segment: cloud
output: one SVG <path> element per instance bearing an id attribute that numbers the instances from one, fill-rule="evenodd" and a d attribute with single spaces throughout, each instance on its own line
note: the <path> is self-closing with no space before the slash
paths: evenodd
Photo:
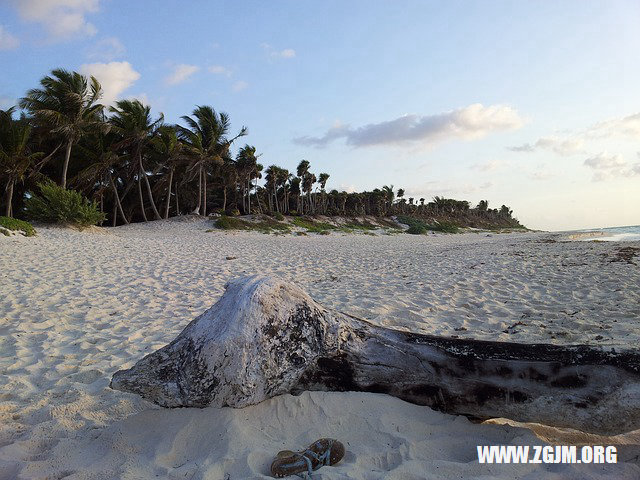
<path id="1" fill-rule="evenodd" d="M 534 152 L 540 150 L 545 150 L 552 151 L 561 156 L 568 156 L 585 153 L 584 147 L 585 143 L 590 141 L 614 137 L 626 137 L 635 140 L 640 140 L 640 113 L 630 115 L 611 119 L 599 122 L 586 129 L 564 138 L 556 136 L 544 137 L 539 138 L 534 144 L 528 143 L 517 146 L 508 147 L 509 150 L 516 152 Z"/>
<path id="2" fill-rule="evenodd" d="M 75 36 L 87 36 L 94 35 L 97 31 L 94 25 L 88 22 L 85 17 L 89 13 L 98 12 L 100 0 L 11 0 L 21 17 L 27 21 L 41 24 L 53 39 L 65 39 Z"/>
<path id="3" fill-rule="evenodd" d="M 640 113 L 633 114 L 623 117 L 611 119 L 598 123 L 589 128 L 585 133 L 586 136 L 598 138 L 604 138 L 616 136 L 626 136 L 635 139 L 640 139 Z"/>
<path id="4" fill-rule="evenodd" d="M 224 75 L 230 78 L 232 74 L 231 70 L 230 70 L 223 66 L 219 65 L 213 65 L 209 67 L 208 66 L 208 71 L 214 74 L 219 75 Z"/>
<path id="5" fill-rule="evenodd" d="M 285 49 L 279 52 L 277 52 L 277 56 L 281 57 L 282 58 L 292 58 L 296 56 L 296 53 L 294 49 L 293 49 L 287 48 L 289 49 Z"/>
<path id="6" fill-rule="evenodd" d="M 263 43 L 262 48 L 266 51 L 270 58 L 275 59 L 290 59 L 296 57 L 296 52 L 293 48 L 288 48 L 281 50 L 277 50 L 267 43 Z"/>
<path id="7" fill-rule="evenodd" d="M 538 181 L 542 181 L 551 179 L 554 175 L 550 172 L 546 170 L 540 170 L 530 174 L 529 177 L 530 179 Z"/>
<path id="8" fill-rule="evenodd" d="M 249 85 L 246 81 L 237 81 L 239 82 L 235 82 L 232 86 L 232 90 L 235 92 L 239 92 L 246 89 Z"/>
<path id="9" fill-rule="evenodd" d="M 518 146 L 508 147 L 509 150 L 517 152 L 533 152 L 539 150 L 545 150 L 552 151 L 557 154 L 563 156 L 569 156 L 581 153 L 584 153 L 583 147 L 584 143 L 583 139 L 579 138 L 568 138 L 564 139 L 557 137 L 541 137 L 533 144 L 529 144 L 529 143 Z"/>
<path id="10" fill-rule="evenodd" d="M 446 195 L 451 196 L 468 195 L 491 188 L 494 184 L 491 182 L 487 182 L 480 184 L 468 182 L 458 183 L 451 183 L 447 181 L 428 181 L 419 185 L 407 187 L 405 191 L 405 198 L 413 197 L 417 199 L 425 197 L 427 201 L 435 195 L 438 196 Z"/>
<path id="11" fill-rule="evenodd" d="M 640 175 L 640 162 L 631 165 L 619 154 L 610 154 L 606 152 L 603 152 L 588 158 L 584 161 L 584 165 L 588 167 L 594 171 L 593 181 L 601 181 L 619 177 L 627 177 Z"/>
<path id="12" fill-rule="evenodd" d="M 92 46 L 87 52 L 87 58 L 105 61 L 112 61 L 124 55 L 126 51 L 125 47 L 119 39 L 115 37 L 105 37 Z"/>
<path id="13" fill-rule="evenodd" d="M 421 116 L 413 114 L 407 115 L 391 120 L 355 128 L 345 125 L 337 125 L 331 128 L 322 137 L 313 137 L 305 136 L 294 139 L 294 143 L 321 148 L 338 139 L 344 138 L 347 144 L 356 147 L 363 147 L 383 145 L 394 145 L 398 146 L 415 145 L 424 146 L 451 139 L 469 140 L 482 138 L 492 132 L 516 129 L 522 126 L 523 121 L 514 108 L 503 105 L 494 105 L 486 107 L 480 104 L 473 104 L 467 107 L 439 114 Z"/>
<path id="14" fill-rule="evenodd" d="M 80 67 L 80 72 L 87 75 L 93 75 L 99 80 L 103 88 L 102 104 L 111 105 L 121 97 L 121 93 L 127 89 L 137 81 L 141 75 L 133 69 L 132 65 L 128 62 L 111 62 L 109 63 L 97 63 L 85 64 Z"/>
<path id="15" fill-rule="evenodd" d="M 0 25 L 0 50 L 13 50 L 19 46 L 19 40 L 5 29 L 4 26 Z"/>
<path id="16" fill-rule="evenodd" d="M 179 64 L 174 67 L 171 74 L 165 78 L 165 83 L 168 85 L 176 85 L 184 82 L 195 73 L 199 71 L 200 67 L 194 65 L 184 64 Z"/>
<path id="17" fill-rule="evenodd" d="M 480 172 L 486 172 L 493 171 L 502 167 L 506 165 L 506 162 L 499 160 L 492 160 L 487 162 L 475 164 L 470 167 L 473 170 Z"/>

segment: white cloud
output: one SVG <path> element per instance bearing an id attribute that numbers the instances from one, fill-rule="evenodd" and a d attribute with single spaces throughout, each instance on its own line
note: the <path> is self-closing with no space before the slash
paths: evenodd
<path id="1" fill-rule="evenodd" d="M 282 58 L 292 58 L 296 56 L 296 53 L 294 49 L 287 48 L 279 52 L 278 51 L 278 56 L 280 56 Z"/>
<path id="2" fill-rule="evenodd" d="M 291 48 L 286 48 L 282 50 L 277 50 L 267 43 L 263 43 L 262 48 L 266 51 L 270 58 L 277 59 L 290 59 L 296 57 L 296 51 Z"/>
<path id="3" fill-rule="evenodd" d="M 561 156 L 568 156 L 585 153 L 584 147 L 585 142 L 614 137 L 626 137 L 636 140 L 640 140 L 640 113 L 636 113 L 628 116 L 615 118 L 599 122 L 584 130 L 577 132 L 571 136 L 563 137 L 554 136 L 542 137 L 532 144 L 528 143 L 517 146 L 508 147 L 509 150 L 517 152 L 533 152 L 539 150 L 545 150 L 552 151 Z"/>
<path id="4" fill-rule="evenodd" d="M 538 181 L 542 181 L 551 179 L 554 175 L 550 172 L 547 170 L 540 170 L 530 174 L 529 177 L 530 179 Z"/>
<path id="5" fill-rule="evenodd" d="M 5 29 L 4 26 L 0 25 L 0 50 L 11 50 L 17 48 L 19 45 L 19 40 Z"/>
<path id="6" fill-rule="evenodd" d="M 97 31 L 94 25 L 88 22 L 85 17 L 89 13 L 98 12 L 100 0 L 11 0 L 20 15 L 24 20 L 41 24 L 53 39 L 64 39 L 78 35 L 94 35 Z"/>
<path id="7" fill-rule="evenodd" d="M 99 41 L 88 50 L 87 54 L 88 58 L 105 61 L 112 61 L 124 55 L 126 51 L 125 47 L 119 39 L 115 37 L 105 37 Z"/>
<path id="8" fill-rule="evenodd" d="M 594 171 L 593 181 L 601 181 L 619 177 L 627 177 L 640 175 L 640 162 L 631 165 L 619 154 L 610 154 L 605 151 L 584 160 L 584 165 L 590 168 Z"/>
<path id="9" fill-rule="evenodd" d="M 80 72 L 87 75 L 92 75 L 96 77 L 103 87 L 103 95 L 102 102 L 106 105 L 111 105 L 117 100 L 121 98 L 121 93 L 127 89 L 137 81 L 141 75 L 133 69 L 132 65 L 128 62 L 111 62 L 107 63 L 97 63 L 85 64 L 80 67 Z"/>
<path id="10" fill-rule="evenodd" d="M 583 139 L 579 138 L 567 138 L 565 139 L 553 136 L 551 137 L 541 137 L 533 144 L 528 143 L 520 146 L 509 147 L 509 150 L 520 152 L 533 152 L 541 149 L 555 152 L 557 154 L 563 156 L 567 156 L 584 153 L 583 147 L 584 143 Z"/>
<path id="11" fill-rule="evenodd" d="M 499 160 L 490 160 L 490 161 L 482 163 L 475 164 L 470 167 L 473 170 L 480 172 L 487 172 L 496 170 L 506 165 L 506 162 Z"/>
<path id="12" fill-rule="evenodd" d="M 230 77 L 232 74 L 231 70 L 221 65 L 213 65 L 208 68 L 208 71 L 214 74 L 219 75 L 224 75 L 228 77 Z"/>
<path id="13" fill-rule="evenodd" d="M 355 128 L 345 125 L 338 125 L 331 128 L 321 137 L 311 137 L 307 136 L 294 139 L 294 143 L 307 146 L 325 147 L 330 143 L 340 138 L 344 138 L 347 144 L 356 147 L 363 147 L 381 145 L 417 145 L 424 146 L 451 139 L 469 140 L 482 138 L 492 132 L 516 129 L 522 126 L 523 120 L 513 108 L 503 105 L 494 105 L 485 107 L 481 104 L 472 104 L 467 107 L 439 114 L 421 116 L 414 114 L 407 115 L 391 120 Z"/>
<path id="14" fill-rule="evenodd" d="M 584 133 L 588 136 L 598 138 L 603 138 L 615 136 L 626 136 L 635 139 L 640 139 L 640 113 L 636 113 L 628 116 L 617 118 L 607 120 L 596 124 L 590 128 Z"/>
<path id="15" fill-rule="evenodd" d="M 198 66 L 186 64 L 179 64 L 174 67 L 172 73 L 164 79 L 167 85 L 176 85 L 184 82 L 185 81 L 200 69 Z"/>
<path id="16" fill-rule="evenodd" d="M 238 81 L 233 84 L 232 89 L 235 92 L 239 92 L 246 89 L 249 85 L 246 81 Z"/>
<path id="17" fill-rule="evenodd" d="M 358 187 L 353 184 L 347 184 L 341 183 L 336 189 L 341 192 L 353 193 L 359 191 Z"/>

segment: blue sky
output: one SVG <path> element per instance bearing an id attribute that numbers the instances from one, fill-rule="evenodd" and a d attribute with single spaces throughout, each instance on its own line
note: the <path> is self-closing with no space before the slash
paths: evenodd
<path id="1" fill-rule="evenodd" d="M 277 164 L 293 170 L 302 158 L 310 160 L 313 171 L 330 173 L 328 188 L 363 190 L 393 183 L 416 198 L 443 195 L 474 202 L 487 198 L 492 206 L 509 205 L 526 226 L 551 230 L 640 224 L 640 45 L 640 4 L 636 1 L 493 2 L 487 1 L 248 1 L 0 0 L 0 109 L 12 104 L 53 68 L 62 67 L 96 75 L 104 85 L 106 103 L 122 97 L 139 97 L 174 123 L 198 105 L 207 104 L 230 114 L 234 130 L 246 125 L 251 133 L 244 140 L 258 148 L 263 165 Z"/>

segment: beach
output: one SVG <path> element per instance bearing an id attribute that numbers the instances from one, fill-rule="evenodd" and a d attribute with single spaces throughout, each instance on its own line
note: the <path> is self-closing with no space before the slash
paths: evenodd
<path id="1" fill-rule="evenodd" d="M 635 349 L 640 341 L 640 258 L 620 254 L 621 247 L 640 247 L 640 243 L 566 241 L 562 235 L 538 232 L 500 234 L 480 231 L 454 235 L 385 235 L 341 234 L 297 236 L 211 230 L 212 222 L 195 217 L 181 217 L 170 220 L 85 231 L 38 226 L 38 237 L 0 237 L 0 351 L 0 479 L 188 478 L 217 479 L 266 478 L 271 457 L 280 449 L 300 449 L 321 436 L 337 437 L 347 445 L 347 456 L 338 466 L 319 470 L 319 478 L 405 479 L 436 478 L 639 478 L 640 469 L 637 457 L 638 431 L 600 441 L 630 445 L 616 465 L 479 465 L 475 446 L 485 444 L 539 444 L 546 441 L 593 442 L 593 437 L 556 430 L 537 437 L 533 430 L 508 425 L 475 424 L 463 417 L 447 415 L 380 394 L 307 392 L 297 397 L 285 395 L 245 409 L 163 409 L 131 394 L 109 389 L 110 376 L 171 341 L 187 324 L 217 301 L 229 279 L 257 273 L 275 275 L 297 284 L 323 305 L 389 327 L 444 336 L 527 343 L 586 344 Z"/>

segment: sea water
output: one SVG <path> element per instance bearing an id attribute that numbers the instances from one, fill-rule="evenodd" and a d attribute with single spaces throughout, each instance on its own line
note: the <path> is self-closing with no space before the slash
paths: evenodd
<path id="1" fill-rule="evenodd" d="M 608 228 L 581 230 L 573 233 L 569 236 L 575 240 L 588 241 L 592 241 L 596 240 L 601 241 L 616 241 L 620 242 L 629 241 L 640 241 L 640 225 L 635 226 L 613 227 Z"/>

